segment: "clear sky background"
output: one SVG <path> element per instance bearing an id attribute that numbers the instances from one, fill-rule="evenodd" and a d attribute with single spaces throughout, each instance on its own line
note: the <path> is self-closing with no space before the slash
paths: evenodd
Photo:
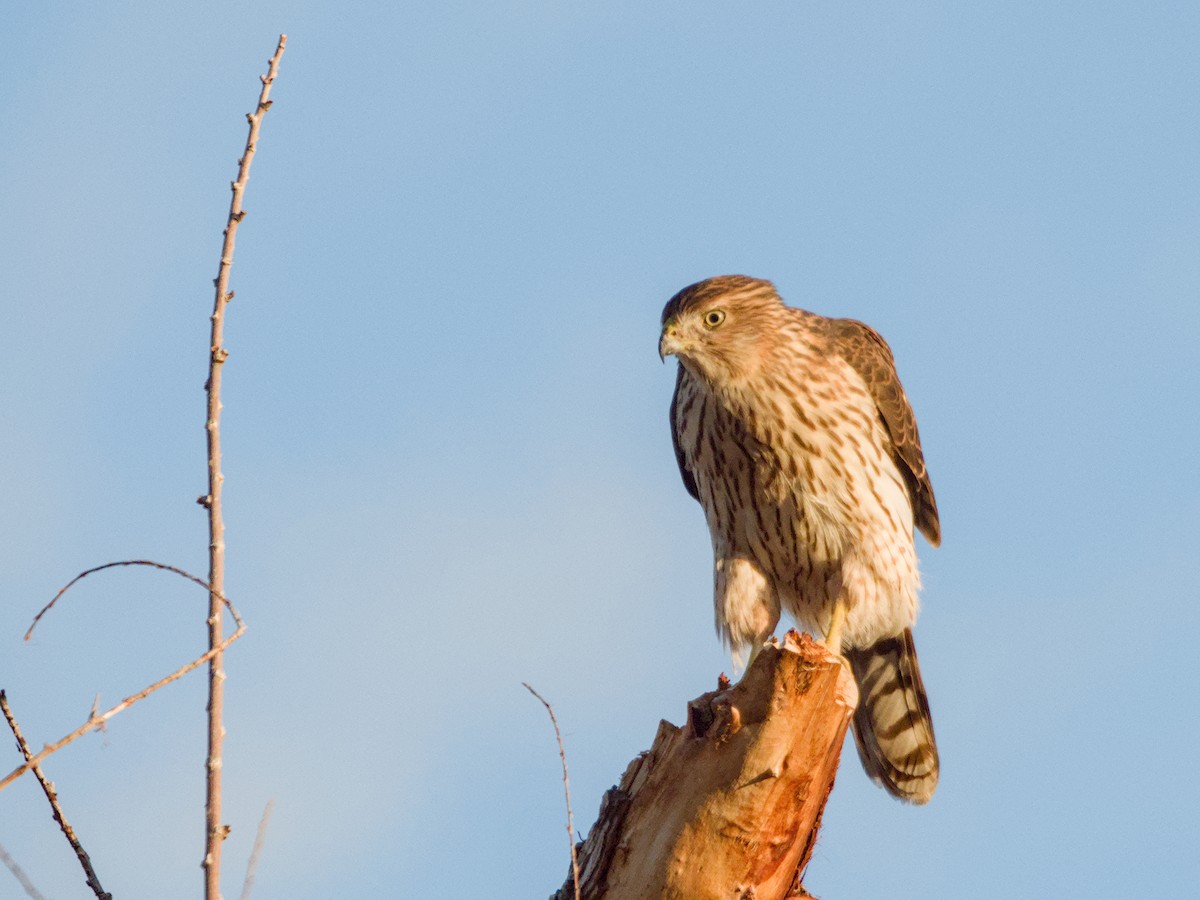
<path id="1" fill-rule="evenodd" d="M 943 756 L 942 786 L 928 808 L 904 807 L 868 782 L 849 747 L 806 883 L 823 898 L 1195 897 L 1200 883 L 1197 690 L 1200 328 L 1200 6 L 1192 2 L 495 3 L 8 3 L 0 15 L 0 286 L 4 313 L 0 623 L 0 683 L 37 746 L 82 723 L 97 691 L 110 704 L 202 651 L 205 594 L 161 572 L 110 572 L 80 584 L 26 645 L 20 639 L 34 612 L 82 568 L 142 556 L 206 572 L 203 403 L 212 279 L 245 122 L 279 31 L 290 37 L 249 187 L 233 273 L 224 402 L 228 586 L 251 630 L 228 655 L 225 894 L 236 897 L 263 804 L 277 803 L 255 898 L 543 897 L 568 870 L 559 763 L 546 713 L 519 685 L 529 680 L 556 705 L 568 748 L 577 827 L 584 832 L 627 762 L 729 666 L 711 628 L 710 548 L 702 513 L 678 480 L 665 418 L 676 365 L 656 358 L 661 305 L 683 285 L 722 272 L 772 278 L 791 304 L 868 321 L 890 340 L 920 423 L 946 538 L 937 552 L 920 544 L 926 589 L 916 636 Z M 106 887 L 120 898 L 195 898 L 201 891 L 205 682 L 196 673 L 52 758 L 46 768 Z M 60 900 L 91 896 L 32 778 L 0 794 L 0 840 L 43 892 Z M 0 870 L 0 897 L 20 896 L 16 881 Z"/>

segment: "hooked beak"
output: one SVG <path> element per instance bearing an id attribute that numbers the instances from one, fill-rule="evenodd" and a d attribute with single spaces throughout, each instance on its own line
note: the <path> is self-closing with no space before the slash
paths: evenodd
<path id="1" fill-rule="evenodd" d="M 670 320 L 664 325 L 659 344 L 659 351 L 660 359 L 665 363 L 666 356 L 676 354 L 683 348 L 683 343 L 680 339 L 677 332 L 674 320 Z"/>

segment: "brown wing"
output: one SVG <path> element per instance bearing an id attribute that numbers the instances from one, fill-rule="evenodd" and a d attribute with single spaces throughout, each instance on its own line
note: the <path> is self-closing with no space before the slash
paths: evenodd
<path id="1" fill-rule="evenodd" d="M 671 402 L 669 415 L 673 447 L 684 486 L 692 497 L 699 501 L 699 493 L 694 477 L 687 467 L 685 457 L 680 443 L 679 428 L 677 421 L 677 410 L 681 388 L 684 376 L 684 367 L 679 364 L 677 375 L 676 386 Z"/>
<path id="2" fill-rule="evenodd" d="M 831 349 L 843 358 L 866 382 L 893 443 L 895 461 L 908 486 L 913 501 L 915 524 L 934 547 L 940 545 L 940 526 L 936 503 L 923 456 L 915 417 L 897 374 L 890 348 L 881 336 L 866 324 L 850 319 L 830 319 Z"/>

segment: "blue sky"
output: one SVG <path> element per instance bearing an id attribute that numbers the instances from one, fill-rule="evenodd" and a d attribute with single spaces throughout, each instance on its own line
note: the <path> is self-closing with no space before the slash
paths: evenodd
<path id="1" fill-rule="evenodd" d="M 665 419 L 674 373 L 656 358 L 659 310 L 683 284 L 728 271 L 772 278 L 793 305 L 867 320 L 889 339 L 916 411 L 943 519 L 943 548 L 921 546 L 925 608 L 916 633 L 943 760 L 942 786 L 928 808 L 902 807 L 868 782 L 849 748 L 807 879 L 814 893 L 834 898 L 1193 896 L 1199 882 L 1194 644 L 1200 613 L 1197 567 L 1200 176 L 1196 92 L 1200 7 L 1189 3 L 497 3 L 8 4 L 0 21 L 0 88 L 5 417 L 0 444 L 6 479 L 0 574 L 0 681 L 35 745 L 80 724 L 98 690 L 111 703 L 200 652 L 205 638 L 203 592 L 158 572 L 111 572 L 79 585 L 27 646 L 20 639 L 34 611 L 83 567 L 140 556 L 205 572 L 203 396 L 211 291 L 228 194 L 264 63 L 282 30 L 290 38 L 251 179 L 233 272 L 224 419 L 229 590 L 251 629 L 228 657 L 225 896 L 236 896 L 262 805 L 277 803 L 256 898 L 546 896 L 567 872 L 559 762 L 545 712 L 519 685 L 528 680 L 554 703 L 566 735 L 578 828 L 585 831 L 622 767 L 728 665 L 711 628 L 710 548 L 701 512 L 679 483 Z M 59 754 L 46 767 L 107 889 L 122 897 L 194 897 L 201 891 L 204 681 L 192 676 Z M 90 896 L 31 779 L 0 795 L 0 841 L 48 896 Z M 18 890 L 0 871 L 0 897 Z"/>

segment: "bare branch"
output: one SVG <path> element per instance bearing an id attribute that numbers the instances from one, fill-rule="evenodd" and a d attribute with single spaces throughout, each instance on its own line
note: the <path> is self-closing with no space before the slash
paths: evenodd
<path id="1" fill-rule="evenodd" d="M 76 854 L 84 871 L 87 883 L 99 900 L 112 900 L 112 895 L 103 889 L 86 853 L 72 827 L 67 821 L 61 807 L 53 784 L 46 777 L 39 765 L 32 765 L 31 767 L 45 794 L 51 807 L 54 818 Z M 27 761 L 32 758 L 32 754 L 7 701 L 6 693 L 0 689 L 0 708 L 17 742 L 19 749 Z"/>
<path id="2" fill-rule="evenodd" d="M 128 697 L 108 710 L 99 714 L 93 713 L 85 723 L 78 728 L 54 743 L 45 745 L 41 751 L 0 780 L 0 791 L 51 755 L 90 731 L 102 728 L 108 720 L 156 691 L 177 680 L 210 660 L 225 649 L 245 633 L 244 623 L 218 646 L 135 694 Z"/>
<path id="3" fill-rule="evenodd" d="M 225 677 L 220 650 L 223 636 L 221 592 L 224 588 L 225 549 L 222 510 L 222 486 L 220 426 L 222 368 L 229 355 L 223 344 L 225 310 L 233 295 L 229 288 L 229 278 L 238 226 L 245 216 L 243 199 L 257 145 L 262 118 L 271 105 L 269 97 L 287 41 L 286 35 L 280 35 L 275 53 L 269 61 L 267 74 L 260 77 L 262 86 L 257 107 L 247 117 L 249 128 L 237 178 L 231 185 L 232 194 L 215 287 L 215 297 L 211 323 L 206 422 L 209 478 L 208 493 L 200 502 L 208 509 L 209 531 L 209 581 L 212 591 L 208 624 L 211 657 L 209 663 L 208 738 L 206 793 L 206 847 L 203 863 L 207 900 L 220 900 L 220 864 L 221 846 L 230 829 L 221 822 L 221 778 L 223 737 L 223 686 Z"/>
<path id="4" fill-rule="evenodd" d="M 211 591 L 209 583 L 177 567 L 147 560 L 128 560 L 108 563 L 83 571 L 57 592 L 53 599 L 37 613 L 24 637 L 25 642 L 31 639 L 34 630 L 41 619 L 71 587 L 84 578 L 94 573 L 115 567 L 136 566 L 146 566 L 174 573 L 206 589 Z M 241 625 L 241 619 L 225 597 L 219 597 L 229 609 L 237 624 Z"/>
<path id="5" fill-rule="evenodd" d="M 254 844 L 248 861 L 246 874 L 241 895 L 241 900 L 249 900 L 253 888 L 257 867 L 270 819 L 273 811 L 274 801 L 270 800 L 266 805 L 258 827 Z"/>
<path id="6" fill-rule="evenodd" d="M 531 686 L 527 683 L 522 682 L 523 686 L 546 708 L 553 726 L 558 745 L 563 772 L 563 777 L 567 811 L 567 830 L 569 841 L 575 900 L 580 900 L 580 878 L 576 846 L 575 832 L 571 805 L 568 769 L 564 746 L 557 720 L 551 704 L 546 700 Z"/>
<path id="7" fill-rule="evenodd" d="M 77 729 L 53 744 L 45 745 L 43 749 L 0 780 L 0 791 L 47 757 L 88 732 L 102 727 L 109 719 L 163 687 L 212 659 L 245 633 L 245 625 L 235 608 L 223 594 L 218 594 L 219 601 L 226 607 L 237 624 L 237 630 L 216 647 L 137 693 L 126 698 L 104 713 L 98 713 L 95 704 L 89 719 Z M 211 585 L 178 568 L 150 561 L 136 560 L 110 563 L 87 570 L 68 583 L 40 613 L 34 621 L 34 625 L 69 587 L 91 573 L 118 566 L 133 565 L 143 565 L 175 573 L 212 592 Z"/>
<path id="8" fill-rule="evenodd" d="M 45 896 L 38 891 L 20 867 L 7 852 L 4 847 L 0 844 L 0 861 L 9 869 L 25 891 L 28 896 L 34 900 L 48 900 Z"/>

